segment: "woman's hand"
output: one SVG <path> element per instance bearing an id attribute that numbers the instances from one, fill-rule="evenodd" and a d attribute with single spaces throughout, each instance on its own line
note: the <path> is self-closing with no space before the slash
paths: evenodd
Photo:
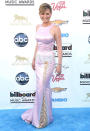
<path id="1" fill-rule="evenodd" d="M 32 64 L 32 69 L 35 70 L 35 59 L 33 59 Z"/>
<path id="2" fill-rule="evenodd" d="M 56 71 L 54 71 L 58 73 L 56 74 L 59 75 L 61 74 L 61 65 L 58 64 L 56 67 Z"/>

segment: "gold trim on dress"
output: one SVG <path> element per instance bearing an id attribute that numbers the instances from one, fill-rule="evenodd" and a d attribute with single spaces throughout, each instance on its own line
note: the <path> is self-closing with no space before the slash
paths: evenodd
<path id="1" fill-rule="evenodd" d="M 37 128 L 42 128 L 46 126 L 48 123 L 47 112 L 45 99 L 44 92 L 43 95 L 43 101 L 41 110 L 40 115 L 40 120 L 39 127 Z M 44 68 L 43 77 L 43 84 L 44 84 L 46 76 L 46 71 L 48 66 L 48 62 L 46 60 L 45 63 L 43 64 L 45 64 Z"/>

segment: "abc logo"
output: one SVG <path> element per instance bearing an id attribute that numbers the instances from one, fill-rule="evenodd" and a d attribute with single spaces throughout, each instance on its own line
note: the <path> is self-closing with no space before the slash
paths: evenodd
<path id="1" fill-rule="evenodd" d="M 90 37 L 89 35 L 88 39 L 89 45 L 90 43 Z"/>
<path id="2" fill-rule="evenodd" d="M 17 46 L 22 47 L 26 46 L 26 45 L 28 42 L 28 38 L 26 34 L 22 33 L 18 33 L 14 38 L 14 42 Z"/>
<path id="3" fill-rule="evenodd" d="M 15 78 L 16 82 L 21 85 L 25 85 L 29 82 L 29 78 L 28 74 L 25 73 L 25 72 L 21 72 L 17 74 Z"/>

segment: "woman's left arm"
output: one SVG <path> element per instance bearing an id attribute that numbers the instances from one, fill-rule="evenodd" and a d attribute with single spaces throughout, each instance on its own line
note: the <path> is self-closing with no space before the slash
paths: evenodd
<path id="1" fill-rule="evenodd" d="M 55 31 L 54 35 L 57 46 L 58 59 L 58 63 L 56 68 L 56 72 L 59 74 L 61 74 L 62 62 L 62 46 L 61 35 L 61 31 L 59 27 L 60 26 L 55 26 L 55 30 L 54 33 Z"/>

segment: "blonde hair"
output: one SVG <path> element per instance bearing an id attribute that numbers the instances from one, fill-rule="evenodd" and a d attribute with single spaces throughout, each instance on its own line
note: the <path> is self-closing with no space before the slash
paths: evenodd
<path id="1" fill-rule="evenodd" d="M 46 3 L 44 3 L 40 5 L 39 10 L 39 14 L 44 13 L 46 10 L 47 9 L 51 10 L 50 11 L 50 13 L 52 13 L 52 9 L 50 5 Z"/>

